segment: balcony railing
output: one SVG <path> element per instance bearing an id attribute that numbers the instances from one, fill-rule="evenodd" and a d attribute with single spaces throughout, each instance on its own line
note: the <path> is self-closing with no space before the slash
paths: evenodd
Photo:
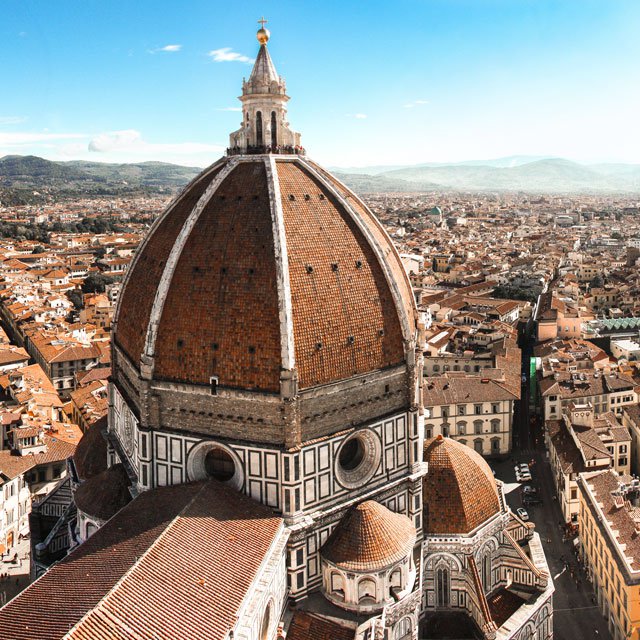
<path id="1" fill-rule="evenodd" d="M 248 155 L 271 154 L 296 155 L 305 155 L 306 153 L 305 149 L 300 146 L 280 146 L 261 145 L 257 146 L 249 146 L 245 149 L 237 146 L 227 148 L 227 155 Z"/>

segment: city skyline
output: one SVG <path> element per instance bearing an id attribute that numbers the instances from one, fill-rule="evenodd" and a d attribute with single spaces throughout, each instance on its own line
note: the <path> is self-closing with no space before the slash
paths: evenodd
<path id="1" fill-rule="evenodd" d="M 207 166 L 225 151 L 229 133 L 238 127 L 241 78 L 248 75 L 258 47 L 254 35 L 263 12 L 272 35 L 269 47 L 278 71 L 288 83 L 290 120 L 312 157 L 334 166 L 454 162 L 520 155 L 564 157 L 581 162 L 640 162 L 640 132 L 633 122 L 640 106 L 640 89 L 631 82 L 640 47 L 633 35 L 640 19 L 640 7 L 631 2 L 463 1 L 368 3 L 366 13 L 353 4 L 330 3 L 311 8 L 289 3 L 247 3 L 240 8 L 192 1 L 188 13 L 168 3 L 139 2 L 134 6 L 90 3 L 81 6 L 10 2 L 4 9 L 0 58 L 8 89 L 0 111 L 0 156 L 33 154 L 56 160 L 80 159 L 106 162 L 166 161 L 195 166 Z"/>

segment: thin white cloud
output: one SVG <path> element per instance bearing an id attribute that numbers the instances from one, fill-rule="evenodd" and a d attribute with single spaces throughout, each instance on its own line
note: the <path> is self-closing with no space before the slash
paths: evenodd
<path id="1" fill-rule="evenodd" d="M 136 159 L 179 158 L 186 159 L 190 156 L 201 154 L 217 154 L 224 151 L 224 146 L 191 142 L 173 143 L 149 143 L 145 141 L 139 131 L 131 129 L 111 132 L 105 132 L 93 137 L 89 142 L 87 148 L 89 152 L 107 155 L 116 154 L 121 157 L 125 156 L 132 160 Z"/>
<path id="2" fill-rule="evenodd" d="M 241 112 L 243 108 L 239 107 L 225 107 L 221 108 L 219 108 L 215 109 L 218 111 L 227 112 Z"/>
<path id="3" fill-rule="evenodd" d="M 53 160 L 68 160 L 73 159 L 106 162 L 140 162 L 154 160 L 199 167 L 207 166 L 225 151 L 223 144 L 208 144 L 197 142 L 147 142 L 139 131 L 132 129 L 127 129 L 96 134 L 81 133 L 21 132 L 10 132 L 0 131 L 0 157 L 12 154 L 41 156 Z"/>
<path id="4" fill-rule="evenodd" d="M 238 62 L 251 64 L 254 60 L 247 56 L 234 51 L 229 47 L 222 48 L 209 51 L 207 55 L 215 62 Z"/>
<path id="5" fill-rule="evenodd" d="M 175 52 L 179 52 L 182 48 L 182 44 L 170 44 L 154 49 L 150 50 L 149 53 L 167 52 L 171 53 Z"/>
<path id="6" fill-rule="evenodd" d="M 429 100 L 415 100 L 413 101 L 408 103 L 404 105 L 403 104 L 404 108 L 414 108 L 417 106 L 429 104 Z"/>
<path id="7" fill-rule="evenodd" d="M 26 117 L 20 116 L 0 116 L 0 125 L 10 125 L 23 123 L 27 120 Z"/>
<path id="8" fill-rule="evenodd" d="M 111 132 L 103 133 L 94 137 L 89 141 L 88 150 L 92 152 L 104 153 L 115 150 L 120 150 L 124 148 L 129 148 L 142 142 L 141 133 L 135 130 L 123 130 Z"/>
<path id="9" fill-rule="evenodd" d="M 360 113 L 351 114 L 350 113 L 345 115 L 347 115 L 347 117 L 351 117 L 357 119 L 365 119 L 369 116 L 366 115 L 368 114 Z"/>

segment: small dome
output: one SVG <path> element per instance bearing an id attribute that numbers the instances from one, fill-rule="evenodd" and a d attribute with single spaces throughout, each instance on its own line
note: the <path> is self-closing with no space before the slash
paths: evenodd
<path id="1" fill-rule="evenodd" d="M 107 425 L 107 418 L 105 416 L 89 427 L 89 429 L 84 433 L 77 446 L 73 458 L 77 473 L 80 480 L 87 480 L 107 469 L 107 443 L 103 433 L 106 429 Z"/>
<path id="2" fill-rule="evenodd" d="M 424 531 L 431 534 L 465 534 L 469 533 L 495 515 L 501 510 L 499 495 L 491 469 L 484 459 L 476 452 L 467 446 L 448 438 L 438 437 L 425 441 L 424 450 L 424 461 L 428 463 L 428 472 L 423 479 Z"/>
<path id="3" fill-rule="evenodd" d="M 322 557 L 339 568 L 350 571 L 362 571 L 367 572 L 383 569 L 404 559 L 411 551 L 415 543 L 416 531 L 410 519 L 404 515 L 395 513 L 375 501 L 366 501 L 351 508 L 345 515 L 333 531 L 321 550 Z"/>
<path id="4" fill-rule="evenodd" d="M 74 500 L 78 510 L 90 517 L 105 521 L 109 519 L 130 502 L 132 498 L 129 488 L 130 480 L 123 464 L 119 463 L 94 476 L 80 485 L 74 495 Z"/>

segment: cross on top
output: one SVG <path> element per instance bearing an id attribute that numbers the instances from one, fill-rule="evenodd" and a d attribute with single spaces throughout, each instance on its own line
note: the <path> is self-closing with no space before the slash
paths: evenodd
<path id="1" fill-rule="evenodd" d="M 261 24 L 261 28 L 264 29 L 264 25 L 269 22 L 263 18 L 265 17 L 262 17 L 261 19 L 257 21 L 257 22 Z"/>

